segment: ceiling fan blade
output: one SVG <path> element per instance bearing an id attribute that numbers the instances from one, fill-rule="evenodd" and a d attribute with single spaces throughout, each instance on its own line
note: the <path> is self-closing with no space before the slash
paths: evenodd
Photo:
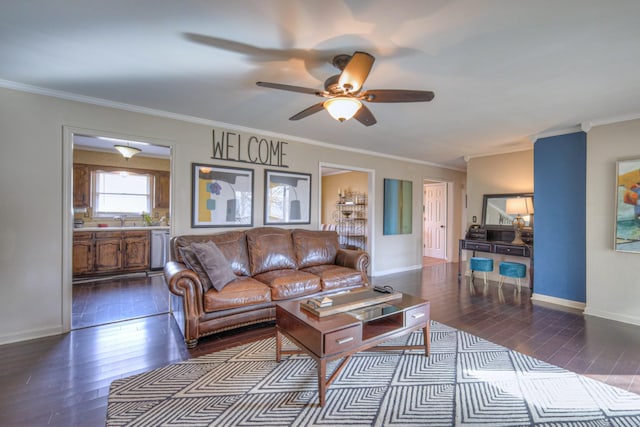
<path id="1" fill-rule="evenodd" d="M 349 92 L 358 92 L 361 88 L 369 74 L 375 59 L 373 56 L 365 52 L 356 51 L 353 55 L 343 70 L 338 81 L 340 87 L 348 89 Z"/>
<path id="2" fill-rule="evenodd" d="M 296 114 L 289 118 L 289 120 L 299 120 L 309 116 L 313 114 L 323 110 L 324 109 L 323 105 L 323 101 L 319 103 L 314 105 Z"/>
<path id="3" fill-rule="evenodd" d="M 409 102 L 426 102 L 431 101 L 434 97 L 434 93 L 430 91 L 382 89 L 380 90 L 367 90 L 361 95 L 364 100 L 370 102 L 392 103 Z"/>
<path id="4" fill-rule="evenodd" d="M 321 96 L 320 92 L 316 89 L 308 88 L 297 86 L 275 83 L 257 81 L 256 84 L 258 86 L 295 92 L 299 92 L 309 94 Z"/>
<path id="5" fill-rule="evenodd" d="M 371 126 L 377 123 L 377 121 L 370 110 L 363 104 L 359 110 L 358 110 L 354 116 L 354 118 L 364 125 L 367 126 Z"/>

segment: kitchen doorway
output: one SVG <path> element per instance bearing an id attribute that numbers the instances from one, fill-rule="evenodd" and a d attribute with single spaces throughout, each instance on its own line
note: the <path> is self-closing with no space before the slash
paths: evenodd
<path id="1" fill-rule="evenodd" d="M 170 312 L 170 299 L 162 268 L 168 257 L 168 244 L 171 216 L 171 175 L 172 147 L 128 137 L 97 134 L 93 132 L 73 131 L 70 136 L 73 174 L 70 183 L 73 202 L 73 226 L 71 242 L 71 297 L 70 329 L 77 329 Z"/>

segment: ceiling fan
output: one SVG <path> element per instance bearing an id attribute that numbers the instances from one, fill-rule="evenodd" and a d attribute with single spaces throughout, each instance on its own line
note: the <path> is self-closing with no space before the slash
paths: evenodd
<path id="1" fill-rule="evenodd" d="M 352 55 L 341 54 L 334 57 L 332 63 L 342 73 L 329 77 L 324 84 L 324 90 L 320 90 L 284 84 L 257 81 L 258 86 L 315 95 L 327 99 L 308 108 L 292 116 L 288 120 L 299 120 L 325 109 L 337 120 L 342 122 L 353 117 L 365 126 L 370 126 L 378 123 L 372 113 L 361 101 L 384 103 L 419 102 L 428 102 L 434 98 L 434 93 L 430 91 L 385 89 L 375 89 L 362 91 L 363 85 L 371 70 L 375 57 L 365 52 L 357 51 Z"/>

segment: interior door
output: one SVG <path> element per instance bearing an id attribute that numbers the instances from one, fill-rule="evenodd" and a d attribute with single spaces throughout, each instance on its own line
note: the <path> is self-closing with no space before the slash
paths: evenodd
<path id="1" fill-rule="evenodd" d="M 436 258 L 446 258 L 446 244 L 447 214 L 446 210 L 447 190 L 447 185 L 444 183 L 424 184 L 423 190 L 424 210 L 423 219 L 424 223 L 423 228 L 424 256 Z"/>

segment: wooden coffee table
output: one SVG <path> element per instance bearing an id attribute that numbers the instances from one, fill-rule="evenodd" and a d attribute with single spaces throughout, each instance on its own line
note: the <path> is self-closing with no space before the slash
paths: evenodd
<path id="1" fill-rule="evenodd" d="M 282 302 L 276 304 L 276 361 L 280 363 L 282 354 L 306 353 L 316 361 L 318 372 L 319 401 L 321 406 L 325 405 L 326 390 L 355 353 L 368 350 L 391 350 L 424 349 L 426 357 L 430 354 L 430 303 L 420 298 L 401 293 L 397 298 L 384 303 L 366 306 L 350 311 L 340 311 L 334 314 L 321 317 L 300 306 L 309 298 Z M 392 346 L 378 346 L 384 342 L 408 334 L 422 328 L 424 336 L 423 345 Z M 355 296 L 366 305 L 367 298 L 378 298 L 381 293 L 371 290 L 348 293 L 348 298 L 353 301 Z M 326 380 L 326 371 L 327 363 L 340 358 L 344 358 L 330 378 Z M 287 336 L 300 350 L 282 350 L 282 336 Z M 330 297 L 336 302 L 340 301 L 340 296 Z"/>

